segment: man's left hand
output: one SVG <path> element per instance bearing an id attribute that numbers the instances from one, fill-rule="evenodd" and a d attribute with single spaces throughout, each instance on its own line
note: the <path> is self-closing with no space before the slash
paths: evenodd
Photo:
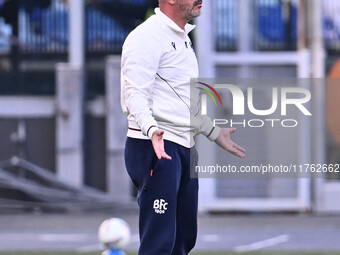
<path id="1" fill-rule="evenodd" d="M 221 128 L 220 132 L 218 136 L 215 141 L 216 145 L 217 144 L 225 150 L 226 150 L 235 155 L 242 158 L 245 158 L 245 154 L 246 150 L 242 147 L 236 144 L 236 143 L 231 140 L 230 134 L 235 132 L 236 130 L 236 128 Z"/>

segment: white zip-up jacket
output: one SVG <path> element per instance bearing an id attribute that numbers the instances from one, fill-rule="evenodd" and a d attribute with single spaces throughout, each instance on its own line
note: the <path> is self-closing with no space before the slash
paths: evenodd
<path id="1" fill-rule="evenodd" d="M 163 138 L 189 148 L 194 146 L 194 136 L 201 132 L 212 141 L 216 139 L 219 133 L 220 129 L 214 126 L 209 118 L 198 113 L 199 109 L 197 102 L 193 102 L 193 98 L 190 98 L 190 78 L 198 78 L 198 65 L 194 50 L 188 34 L 195 26 L 188 24 L 182 29 L 168 17 L 156 7 L 155 14 L 148 19 L 129 34 L 123 46 L 121 68 L 121 103 L 123 111 L 127 115 L 129 127 L 127 137 L 143 139 L 150 139 L 155 130 L 160 129 L 165 130 Z"/>

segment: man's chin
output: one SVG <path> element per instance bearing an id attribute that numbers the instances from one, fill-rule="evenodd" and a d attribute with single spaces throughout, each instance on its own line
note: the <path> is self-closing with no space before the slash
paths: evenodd
<path id="1" fill-rule="evenodd" d="M 192 15 L 193 17 L 194 18 L 199 17 L 201 14 L 201 10 L 200 9 L 197 11 L 193 11 Z"/>
<path id="2" fill-rule="evenodd" d="M 195 18 L 196 18 L 201 15 L 201 10 L 197 11 L 196 9 L 195 11 L 193 11 L 187 16 L 187 20 L 190 21 L 194 19 Z"/>

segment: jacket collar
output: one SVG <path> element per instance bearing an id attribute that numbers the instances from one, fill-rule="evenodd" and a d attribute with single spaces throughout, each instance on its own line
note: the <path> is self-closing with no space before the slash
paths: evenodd
<path id="1" fill-rule="evenodd" d="M 157 17 L 158 17 L 168 26 L 175 31 L 180 33 L 184 33 L 188 34 L 197 26 L 187 23 L 185 26 L 184 30 L 180 28 L 177 24 L 161 11 L 160 8 L 155 8 L 155 12 Z"/>

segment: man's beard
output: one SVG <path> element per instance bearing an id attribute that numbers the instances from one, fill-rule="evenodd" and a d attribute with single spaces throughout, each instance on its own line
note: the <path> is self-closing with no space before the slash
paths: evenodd
<path id="1" fill-rule="evenodd" d="M 195 10 L 196 6 L 203 2 L 201 1 L 203 0 L 196 0 L 191 7 L 189 7 L 186 5 L 179 4 L 179 10 L 184 13 L 184 17 L 189 21 L 201 15 L 201 9 L 197 8 L 199 9 Z"/>
<path id="2" fill-rule="evenodd" d="M 201 10 L 199 7 L 196 11 L 195 9 L 197 5 L 198 6 L 200 4 L 202 4 L 202 0 L 196 0 L 193 4 L 193 6 L 190 13 L 191 19 L 195 18 L 199 16 L 200 16 L 201 12 Z"/>

